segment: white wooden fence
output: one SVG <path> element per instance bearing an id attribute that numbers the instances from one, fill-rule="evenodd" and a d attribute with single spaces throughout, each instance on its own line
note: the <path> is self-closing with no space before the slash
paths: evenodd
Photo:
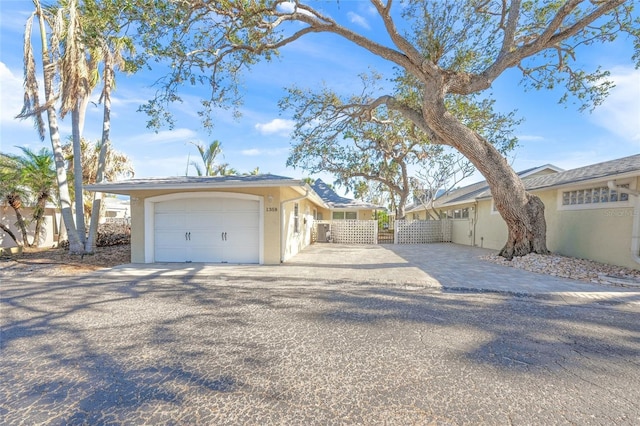
<path id="1" fill-rule="evenodd" d="M 312 242 L 329 242 L 345 244 L 378 244 L 378 220 L 339 220 L 337 221 L 315 221 L 312 233 Z M 443 242 L 450 242 L 452 234 L 452 220 L 444 220 L 412 221 L 400 220 L 394 222 L 394 244 L 417 244 Z"/>

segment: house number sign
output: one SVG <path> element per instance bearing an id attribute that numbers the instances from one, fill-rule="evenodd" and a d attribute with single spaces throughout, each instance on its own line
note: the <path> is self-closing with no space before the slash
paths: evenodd
<path id="1" fill-rule="evenodd" d="M 266 210 L 268 212 L 277 212 L 278 210 L 278 208 L 276 207 L 267 207 Z"/>

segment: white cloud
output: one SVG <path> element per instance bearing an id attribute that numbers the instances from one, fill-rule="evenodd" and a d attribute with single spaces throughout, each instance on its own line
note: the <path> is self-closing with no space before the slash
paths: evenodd
<path id="1" fill-rule="evenodd" d="M 180 155 L 176 156 L 162 156 L 161 158 L 149 156 L 138 157 L 134 156 L 130 156 L 133 164 L 136 178 L 156 177 L 177 176 L 184 176 L 187 170 L 188 164 L 188 159 L 187 155 Z M 192 169 L 188 171 L 193 175 L 193 170 Z"/>
<path id="2" fill-rule="evenodd" d="M 258 156 L 262 154 L 262 151 L 259 149 L 253 148 L 251 149 L 246 149 L 241 151 L 241 154 L 247 156 Z"/>
<path id="3" fill-rule="evenodd" d="M 245 156 L 280 156 L 288 152 L 288 148 L 261 149 L 255 148 L 251 148 L 249 149 L 241 150 L 241 154 Z"/>
<path id="4" fill-rule="evenodd" d="M 296 10 L 295 3 L 293 2 L 285 1 L 278 3 L 277 9 L 279 12 L 286 13 L 292 13 Z"/>
<path id="5" fill-rule="evenodd" d="M 348 12 L 347 15 L 351 23 L 353 23 L 366 29 L 370 29 L 370 25 L 364 17 L 353 12 Z"/>
<path id="6" fill-rule="evenodd" d="M 281 13 L 285 13 L 290 14 L 295 12 L 296 13 L 303 14 L 309 16 L 315 16 L 305 9 L 297 8 L 295 2 L 289 1 L 282 1 L 277 6 L 277 11 Z"/>
<path id="7" fill-rule="evenodd" d="M 265 134 L 279 134 L 286 135 L 290 134 L 293 130 L 295 125 L 295 121 L 277 118 L 267 123 L 259 123 L 254 126 L 260 133 Z"/>
<path id="8" fill-rule="evenodd" d="M 606 129 L 621 139 L 628 142 L 640 143 L 640 71 L 629 67 L 618 67 L 611 71 L 611 80 L 615 82 L 616 87 L 612 89 L 608 97 L 602 105 L 595 109 L 591 116 L 592 120 L 598 125 Z"/>
<path id="9" fill-rule="evenodd" d="M 21 111 L 23 103 L 23 85 L 22 76 L 14 73 L 7 67 L 5 63 L 0 62 L 0 85 L 1 89 L 0 104 L 0 124 L 5 125 L 9 124 L 18 125 L 22 124 L 24 127 L 33 128 L 32 120 L 18 120 L 14 118 Z"/>
<path id="10" fill-rule="evenodd" d="M 148 133 L 140 134 L 127 138 L 126 142 L 152 144 L 168 144 L 176 142 L 185 143 L 194 140 L 199 140 L 199 134 L 193 130 L 184 128 L 177 128 L 179 129 L 161 131 L 154 133 Z"/>

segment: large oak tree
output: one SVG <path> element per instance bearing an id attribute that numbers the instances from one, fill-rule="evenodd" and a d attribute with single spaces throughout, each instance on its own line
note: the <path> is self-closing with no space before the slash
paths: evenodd
<path id="1" fill-rule="evenodd" d="M 561 85 L 585 106 L 600 104 L 611 85 L 606 81 L 607 71 L 582 69 L 575 60 L 578 48 L 612 41 L 621 33 L 631 34 L 640 48 L 640 26 L 633 14 L 634 2 L 629 0 L 580 0 L 532 1 L 520 0 L 416 1 L 370 0 L 386 33 L 369 37 L 320 9 L 327 3 L 300 1 L 263 1 L 220 2 L 196 0 L 166 1 L 141 1 L 138 10 L 143 13 L 140 28 L 151 52 L 158 57 L 171 58 L 172 71 L 165 81 L 164 89 L 146 108 L 159 123 L 165 103 L 179 99 L 178 89 L 185 84 L 210 84 L 211 96 L 203 100 L 204 109 L 237 99 L 237 79 L 239 72 L 263 58 L 269 59 L 281 48 L 311 34 L 331 34 L 356 45 L 387 61 L 416 81 L 420 91 L 419 103 L 405 102 L 391 91 L 371 99 L 360 107 L 363 114 L 375 114 L 377 108 L 382 106 L 400 113 L 427 134 L 431 143 L 451 146 L 466 156 L 485 177 L 491 189 L 496 207 L 508 226 L 508 240 L 500 253 L 507 258 L 532 252 L 547 253 L 544 206 L 540 199 L 526 191 L 520 179 L 498 150 L 477 131 L 468 126 L 448 109 L 447 101 L 451 95 L 468 96 L 484 92 L 506 71 L 513 68 L 521 69 L 524 83 L 534 88 L 550 88 Z"/>

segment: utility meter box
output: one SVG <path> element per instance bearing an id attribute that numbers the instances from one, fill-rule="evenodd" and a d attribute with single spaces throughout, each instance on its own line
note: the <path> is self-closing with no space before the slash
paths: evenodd
<path id="1" fill-rule="evenodd" d="M 331 231 L 330 224 L 324 223 L 318 223 L 317 226 L 317 241 L 320 242 L 330 242 L 331 240 Z"/>

